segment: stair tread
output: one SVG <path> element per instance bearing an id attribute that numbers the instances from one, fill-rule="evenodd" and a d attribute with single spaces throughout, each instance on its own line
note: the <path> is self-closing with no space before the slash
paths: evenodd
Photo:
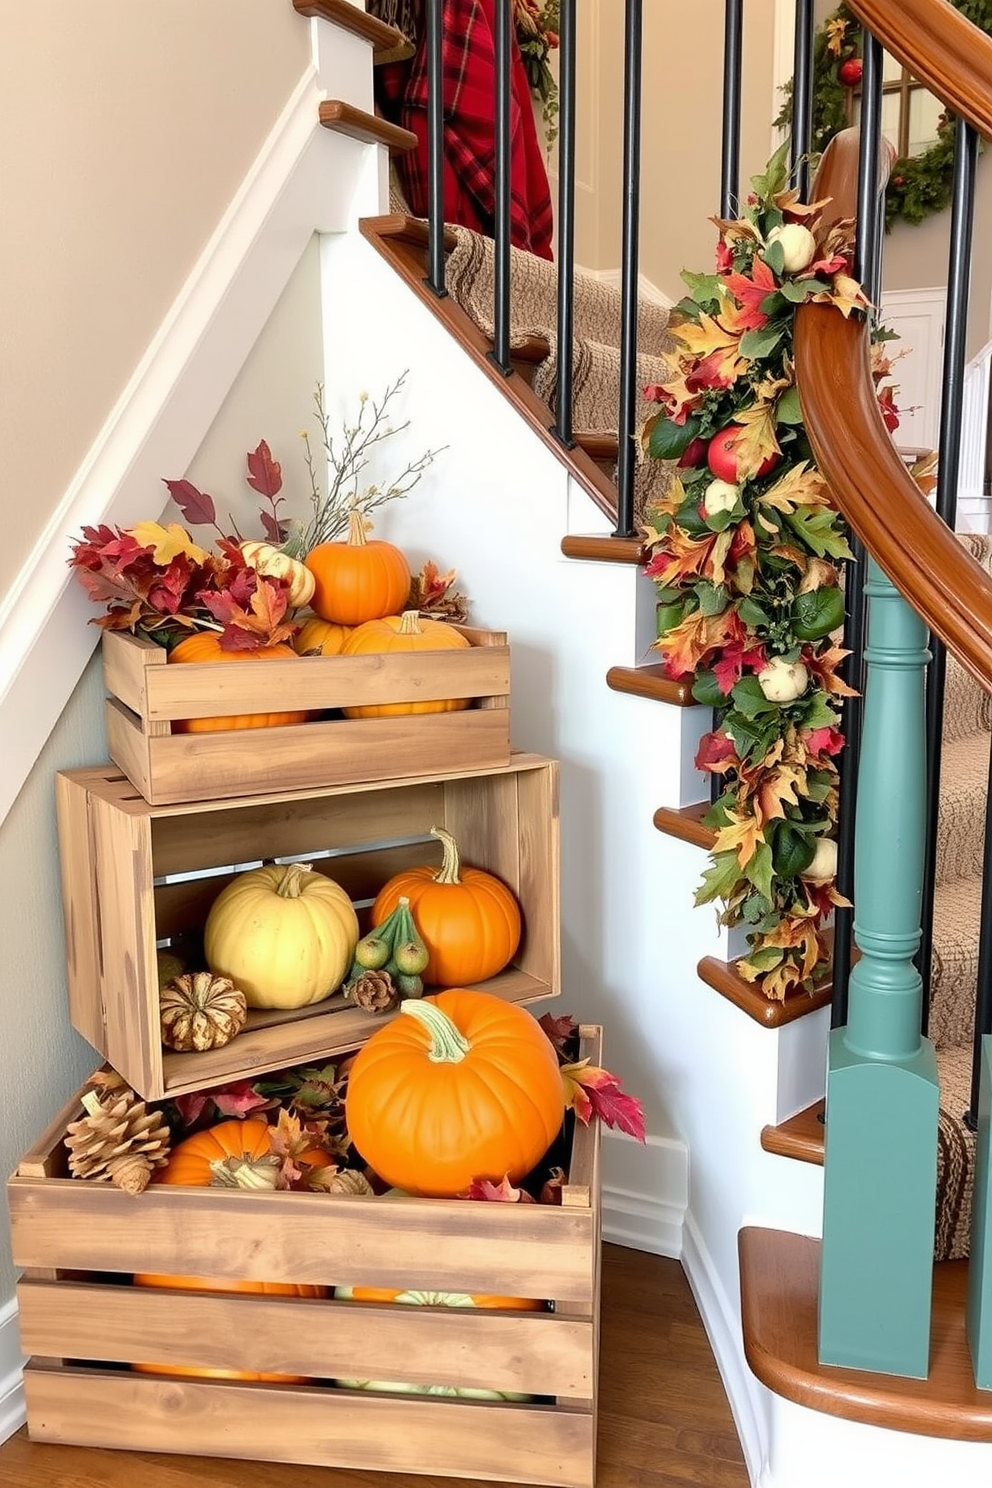
<path id="1" fill-rule="evenodd" d="M 704 825 L 702 819 L 711 807 L 709 801 L 700 801 L 681 808 L 660 807 L 655 811 L 653 820 L 655 827 L 665 834 L 709 850 L 713 847 L 717 835 L 715 829 Z"/>
<path id="2" fill-rule="evenodd" d="M 810 992 L 799 988 L 781 1001 L 773 1001 L 766 997 L 736 971 L 734 964 L 714 957 L 704 957 L 698 964 L 697 971 L 701 980 L 764 1027 L 773 1028 L 781 1027 L 828 1005 L 832 996 L 832 981 L 828 979 L 819 984 Z"/>
<path id="3" fill-rule="evenodd" d="M 416 134 L 343 100 L 335 99 L 325 99 L 319 105 L 318 114 L 321 126 L 367 143 L 376 143 L 385 145 L 391 153 L 405 152 L 416 148 L 418 143 Z"/>
<path id="4" fill-rule="evenodd" d="M 640 566 L 646 562 L 646 552 L 643 540 L 637 537 L 630 538 L 596 534 L 569 534 L 561 540 L 560 549 L 564 556 L 578 560 L 612 562 Z"/>
<path id="5" fill-rule="evenodd" d="M 825 1102 L 822 1098 L 778 1125 L 766 1125 L 761 1132 L 761 1147 L 770 1153 L 821 1166 L 823 1162 L 825 1130 L 823 1119 Z"/>
<path id="6" fill-rule="evenodd" d="M 681 707 L 697 706 L 691 692 L 693 676 L 676 681 L 669 678 L 662 664 L 645 664 L 634 667 L 615 666 L 609 669 L 606 678 L 607 684 L 612 690 Z"/>
<path id="7" fill-rule="evenodd" d="M 373 59 L 376 63 L 388 56 L 404 52 L 409 55 L 413 50 L 402 31 L 359 8 L 348 0 L 293 0 L 294 9 L 303 17 L 324 19 L 371 42 L 373 47 Z"/>
<path id="8" fill-rule="evenodd" d="M 738 1238 L 745 1356 L 754 1375 L 773 1392 L 800 1405 L 849 1420 L 940 1438 L 992 1442 L 992 1393 L 976 1389 L 964 1327 L 968 1266 L 962 1261 L 939 1262 L 934 1268 L 930 1374 L 924 1381 L 819 1364 L 817 1356 L 817 1306 L 820 1242 L 810 1237 L 772 1229 L 745 1227 Z"/>

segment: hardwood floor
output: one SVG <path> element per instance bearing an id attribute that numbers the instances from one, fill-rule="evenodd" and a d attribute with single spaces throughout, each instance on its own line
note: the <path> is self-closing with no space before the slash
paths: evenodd
<path id="1" fill-rule="evenodd" d="M 686 1483 L 711 1488 L 747 1488 L 748 1479 L 726 1397 L 687 1282 L 678 1262 L 609 1244 L 604 1247 L 598 1469 L 597 1488 L 683 1488 Z M 196 1457 L 106 1451 L 31 1443 L 24 1428 L 0 1448 L 0 1483 L 5 1488 L 468 1488 L 473 1480 L 385 1474 Z"/>

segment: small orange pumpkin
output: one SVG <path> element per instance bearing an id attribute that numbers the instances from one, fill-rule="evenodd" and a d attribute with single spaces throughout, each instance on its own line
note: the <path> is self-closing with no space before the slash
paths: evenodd
<path id="1" fill-rule="evenodd" d="M 357 1055 L 350 1071 L 345 1107 L 347 1130 L 358 1152 L 386 1183 L 420 1196 L 453 1197 L 465 1192 L 475 1178 L 518 1182 L 540 1161 L 559 1133 L 564 1116 L 564 1096 L 557 1053 L 538 1022 L 526 1009 L 488 993 L 457 989 L 401 1003 L 399 1016 L 372 1034 Z"/>
<path id="2" fill-rule="evenodd" d="M 301 627 L 293 639 L 293 646 L 296 653 L 301 656 L 316 653 L 326 656 L 335 656 L 340 654 L 346 641 L 354 631 L 352 627 L 334 623 L 315 616 L 303 616 Z"/>
<path id="3" fill-rule="evenodd" d="M 295 652 L 287 645 L 277 645 L 258 648 L 252 651 L 233 651 L 222 649 L 217 632 L 192 632 L 168 653 L 168 662 L 260 661 L 282 659 L 295 656 Z M 301 723 L 308 717 L 305 711 L 287 712 L 200 718 L 173 721 L 173 732 L 188 733 L 289 725 Z"/>
<path id="4" fill-rule="evenodd" d="M 153 1176 L 155 1182 L 193 1186 L 212 1186 L 249 1189 L 273 1189 L 280 1165 L 271 1152 L 271 1129 L 264 1121 L 250 1120 L 230 1120 L 191 1136 L 173 1148 L 167 1165 Z M 193 1276 L 140 1273 L 133 1276 L 134 1284 L 141 1287 L 228 1293 L 246 1293 L 316 1298 L 328 1295 L 325 1286 L 239 1279 L 210 1279 Z M 143 1362 L 131 1365 L 136 1372 L 189 1377 L 303 1383 L 304 1376 L 189 1367 Z M 314 1166 L 324 1166 L 333 1161 L 323 1148 L 314 1148 L 299 1159 Z"/>
<path id="5" fill-rule="evenodd" d="M 410 910 L 430 955 L 423 977 L 426 983 L 443 987 L 461 986 L 486 980 L 504 970 L 518 949 L 522 933 L 521 910 L 511 890 L 496 876 L 484 870 L 461 866 L 457 844 L 451 833 L 435 826 L 430 833 L 443 843 L 443 859 L 440 869 L 424 865 L 401 870 L 382 887 L 374 902 L 371 914 L 372 926 L 379 926 L 393 912 L 402 896 L 408 898 Z"/>
<path id="6" fill-rule="evenodd" d="M 352 510 L 349 516 L 349 532 L 346 540 L 322 543 L 310 551 L 304 561 L 316 580 L 311 606 L 321 618 L 339 624 L 353 626 L 401 611 L 409 597 L 412 580 L 408 562 L 399 548 L 385 541 L 367 538 L 363 518 L 358 511 Z"/>
<path id="7" fill-rule="evenodd" d="M 342 655 L 382 654 L 463 649 L 470 647 L 469 640 L 450 624 L 421 617 L 417 610 L 409 610 L 400 615 L 390 615 L 363 623 L 351 632 L 342 649 Z M 342 711 L 347 718 L 397 716 L 462 710 L 469 706 L 469 698 L 456 698 L 345 707 Z"/>

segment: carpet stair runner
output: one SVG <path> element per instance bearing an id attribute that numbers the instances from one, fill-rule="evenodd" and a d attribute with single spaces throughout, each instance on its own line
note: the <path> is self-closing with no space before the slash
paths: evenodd
<path id="1" fill-rule="evenodd" d="M 963 1119 L 969 1104 L 980 919 L 982 861 L 990 743 L 992 736 L 992 701 L 953 658 L 948 656 L 938 837 L 929 1034 L 936 1046 L 940 1089 L 936 1260 L 967 1257 L 976 1141 Z M 619 290 L 578 269 L 575 274 L 573 384 L 573 428 L 588 437 L 616 438 L 618 423 L 621 306 Z M 548 355 L 533 365 L 531 386 L 553 412 L 556 400 L 557 266 L 518 249 L 511 249 L 511 347 L 536 338 L 547 343 Z M 493 339 L 494 242 L 468 229 L 451 225 L 445 230 L 455 242 L 446 259 L 446 288 L 485 335 Z M 667 307 L 644 299 L 639 305 L 637 387 L 663 381 L 667 368 L 660 355 L 671 346 Z M 668 465 L 639 456 L 635 468 L 635 508 L 639 517 L 665 491 L 671 473 Z M 964 533 L 959 538 L 986 569 L 992 570 L 992 537 Z M 640 395 L 635 420 L 636 429 L 654 406 Z M 394 182 L 392 210 L 409 212 Z"/>

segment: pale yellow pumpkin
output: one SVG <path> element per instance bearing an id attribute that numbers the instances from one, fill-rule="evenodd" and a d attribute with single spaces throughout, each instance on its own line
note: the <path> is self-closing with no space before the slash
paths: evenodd
<path id="1" fill-rule="evenodd" d="M 249 1007 L 293 1009 L 319 1002 L 330 996 L 341 984 L 351 966 L 359 933 L 358 920 L 349 896 L 336 882 L 302 863 L 264 865 L 241 873 L 223 889 L 209 910 L 204 931 L 205 958 L 212 973 L 229 977 L 244 993 Z"/>
<path id="2" fill-rule="evenodd" d="M 246 563 L 261 575 L 281 580 L 289 584 L 288 603 L 291 608 L 296 609 L 308 604 L 313 596 L 315 585 L 314 576 L 302 562 L 293 558 L 282 550 L 267 542 L 251 540 L 240 543 L 240 551 Z"/>

